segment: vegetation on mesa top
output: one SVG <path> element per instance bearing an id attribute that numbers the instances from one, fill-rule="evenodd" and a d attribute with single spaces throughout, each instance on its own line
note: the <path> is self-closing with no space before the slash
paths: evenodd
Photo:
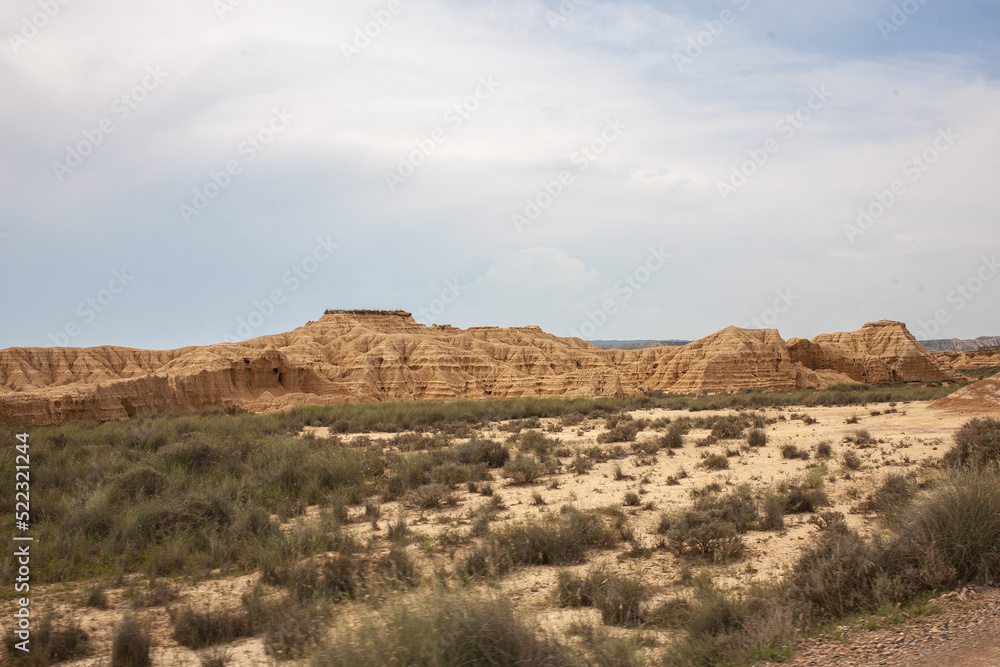
<path id="1" fill-rule="evenodd" d="M 379 310 L 357 309 L 326 309 L 324 315 L 337 314 L 368 315 L 388 315 L 409 316 L 412 314 L 408 311 L 400 310 Z"/>

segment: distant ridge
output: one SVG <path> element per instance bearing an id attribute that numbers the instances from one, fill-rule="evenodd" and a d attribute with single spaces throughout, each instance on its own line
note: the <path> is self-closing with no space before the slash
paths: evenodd
<path id="1" fill-rule="evenodd" d="M 942 339 L 924 340 L 918 341 L 925 347 L 932 352 L 973 351 L 983 348 L 1000 346 L 1000 336 L 982 336 L 972 340 L 955 338 L 949 339 Z"/>
<path id="2" fill-rule="evenodd" d="M 691 342 L 690 340 L 591 340 L 590 343 L 602 349 L 611 349 L 630 350 L 660 347 L 676 347 L 685 345 Z"/>

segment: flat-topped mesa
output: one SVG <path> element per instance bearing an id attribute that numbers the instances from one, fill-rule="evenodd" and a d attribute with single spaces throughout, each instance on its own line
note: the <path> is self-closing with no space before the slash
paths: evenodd
<path id="1" fill-rule="evenodd" d="M 817 335 L 811 341 L 794 338 L 786 342 L 792 360 L 814 371 L 830 371 L 843 375 L 851 381 L 874 384 L 922 381 L 955 380 L 959 378 L 922 346 L 901 322 L 884 320 L 866 324 L 858 331 Z"/>
<path id="2" fill-rule="evenodd" d="M 634 350 L 602 350 L 578 338 L 561 338 L 534 327 L 456 327 L 419 324 L 405 311 L 330 311 L 317 320 L 288 332 L 244 341 L 166 351 L 144 351 L 109 346 L 93 348 L 13 348 L 0 351 L 0 424 L 24 426 L 73 420 L 102 421 L 145 415 L 206 410 L 237 406 L 260 412 L 298 405 L 410 399 L 637 396 L 650 389 L 672 393 L 714 393 L 751 389 L 767 390 L 826 386 L 840 382 L 876 382 L 947 379 L 953 376 L 897 322 L 877 322 L 851 333 L 832 334 L 785 343 L 776 330 L 752 330 L 730 327 L 688 345 Z"/>

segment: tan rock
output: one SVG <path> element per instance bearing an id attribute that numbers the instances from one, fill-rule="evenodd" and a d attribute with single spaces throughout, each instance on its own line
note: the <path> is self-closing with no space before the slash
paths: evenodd
<path id="1" fill-rule="evenodd" d="M 819 336 L 810 341 L 783 341 L 776 330 L 750 330 L 731 327 L 688 345 L 634 350 L 601 350 L 577 338 L 559 338 L 536 328 L 422 326 L 407 313 L 360 314 L 336 311 L 291 332 L 236 343 L 155 352 L 107 346 L 92 348 L 12 348 L 0 351 L 0 424 L 23 425 L 127 419 L 134 416 L 238 407 L 260 412 L 300 405 L 409 399 L 635 396 L 653 390 L 674 393 L 712 393 L 752 389 L 767 390 L 825 386 L 846 381 L 871 382 L 939 380 L 953 376 L 897 322 L 868 324 L 859 332 Z"/>

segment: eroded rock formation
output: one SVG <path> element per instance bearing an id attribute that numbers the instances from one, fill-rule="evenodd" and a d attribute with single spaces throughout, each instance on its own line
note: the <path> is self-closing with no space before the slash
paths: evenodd
<path id="1" fill-rule="evenodd" d="M 528 396 L 633 396 L 649 390 L 677 393 L 714 393 L 751 388 L 761 390 L 827 386 L 839 382 L 883 382 L 944 380 L 955 376 L 914 340 L 902 323 L 890 322 L 869 323 L 859 331 L 784 342 L 776 330 L 749 330 L 732 327 L 687 345 L 636 350 L 601 350 L 577 338 L 559 338 L 534 327 L 521 328 L 422 326 L 407 313 L 356 314 L 336 311 L 291 332 L 234 343 L 165 351 L 148 351 L 107 346 L 94 348 L 11 348 L 0 351 L 0 423 L 22 425 L 126 419 L 133 416 L 195 411 L 237 406 L 260 412 L 297 405 L 407 399 L 494 398 Z"/>

